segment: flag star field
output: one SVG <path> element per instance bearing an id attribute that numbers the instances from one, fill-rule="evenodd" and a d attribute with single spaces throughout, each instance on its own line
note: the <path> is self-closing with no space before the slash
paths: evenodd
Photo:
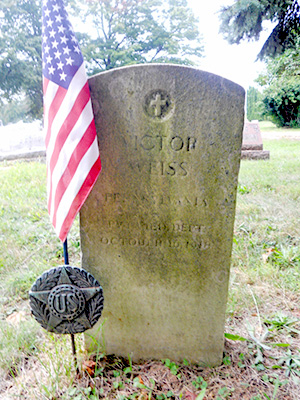
<path id="1" fill-rule="evenodd" d="M 71 80 L 83 62 L 83 58 L 76 38 L 71 25 L 68 20 L 68 17 L 64 7 L 57 3 L 47 0 L 43 2 L 43 43 L 42 47 L 43 59 L 43 75 L 50 80 L 67 89 Z"/>

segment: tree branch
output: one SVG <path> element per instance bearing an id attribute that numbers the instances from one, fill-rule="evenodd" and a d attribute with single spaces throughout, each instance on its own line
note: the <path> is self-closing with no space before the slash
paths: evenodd
<path id="1" fill-rule="evenodd" d="M 156 51 L 155 55 L 151 58 L 150 62 L 152 62 L 162 50 L 163 48 L 163 46 L 159 46 Z"/>

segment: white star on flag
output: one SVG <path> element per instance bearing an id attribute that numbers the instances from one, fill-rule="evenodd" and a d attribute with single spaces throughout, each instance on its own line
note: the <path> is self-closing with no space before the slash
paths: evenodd
<path id="1" fill-rule="evenodd" d="M 88 83 L 84 67 L 83 58 L 69 20 L 63 3 L 55 0 L 43 0 L 43 81 L 44 103 L 44 127 L 46 134 L 47 176 L 48 209 L 51 221 L 60 239 L 64 242 L 75 217 L 95 184 L 101 168 L 97 138 Z M 50 63 L 56 59 L 56 68 Z"/>

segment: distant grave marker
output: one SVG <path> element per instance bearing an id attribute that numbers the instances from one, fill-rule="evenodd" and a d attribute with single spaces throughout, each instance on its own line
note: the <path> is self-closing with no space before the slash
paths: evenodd
<path id="1" fill-rule="evenodd" d="M 106 301 L 101 319 L 106 353 L 127 357 L 129 353 L 134 360 L 152 358 L 156 359 L 167 358 L 216 365 L 221 363 L 224 337 L 224 324 L 228 285 L 237 187 L 243 127 L 244 90 L 239 86 L 218 76 L 191 68 L 172 65 L 143 65 L 123 68 L 102 73 L 89 79 L 102 160 L 102 170 L 97 183 L 82 209 L 80 215 L 82 266 L 100 280 Z M 90 333 L 102 343 L 98 325 Z M 87 337 L 89 348 L 95 347 L 95 342 Z"/>
<path id="2" fill-rule="evenodd" d="M 245 121 L 243 133 L 242 152 L 242 159 L 270 159 L 270 152 L 263 150 L 263 143 L 258 121 Z"/>

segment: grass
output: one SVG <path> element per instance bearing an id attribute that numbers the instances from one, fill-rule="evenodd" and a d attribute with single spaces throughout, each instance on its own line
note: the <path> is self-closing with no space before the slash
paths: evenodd
<path id="1" fill-rule="evenodd" d="M 300 132 L 300 129 L 298 128 L 282 128 L 278 127 L 270 121 L 260 121 L 259 123 L 260 129 L 262 132 L 266 131 L 285 132 L 290 131 L 288 130 L 295 132 Z"/>
<path id="2" fill-rule="evenodd" d="M 76 340 L 81 373 L 77 377 L 72 359 L 69 337 L 48 334 L 30 316 L 27 294 L 32 284 L 41 273 L 53 266 L 64 264 L 61 246 L 52 229 L 46 209 L 45 183 L 46 179 L 45 166 L 42 161 L 28 162 L 1 162 L 0 167 L 0 215 L 0 399 L 71 399 L 76 400 L 105 398 L 110 399 L 175 399 L 198 400 L 214 399 L 251 400 L 295 400 L 300 398 L 300 309 L 299 304 L 300 282 L 300 172 L 299 141 L 287 140 L 270 140 L 264 142 L 264 147 L 271 151 L 270 161 L 242 161 L 240 169 L 231 276 L 226 321 L 226 335 L 223 364 L 216 368 L 205 368 L 189 364 L 186 359 L 181 365 L 170 360 L 152 361 L 136 364 L 127 359 L 109 357 L 104 354 L 90 355 L 85 353 L 82 335 L 77 335 Z M 76 220 L 69 236 L 70 259 L 74 265 L 80 266 L 78 220 Z"/>

